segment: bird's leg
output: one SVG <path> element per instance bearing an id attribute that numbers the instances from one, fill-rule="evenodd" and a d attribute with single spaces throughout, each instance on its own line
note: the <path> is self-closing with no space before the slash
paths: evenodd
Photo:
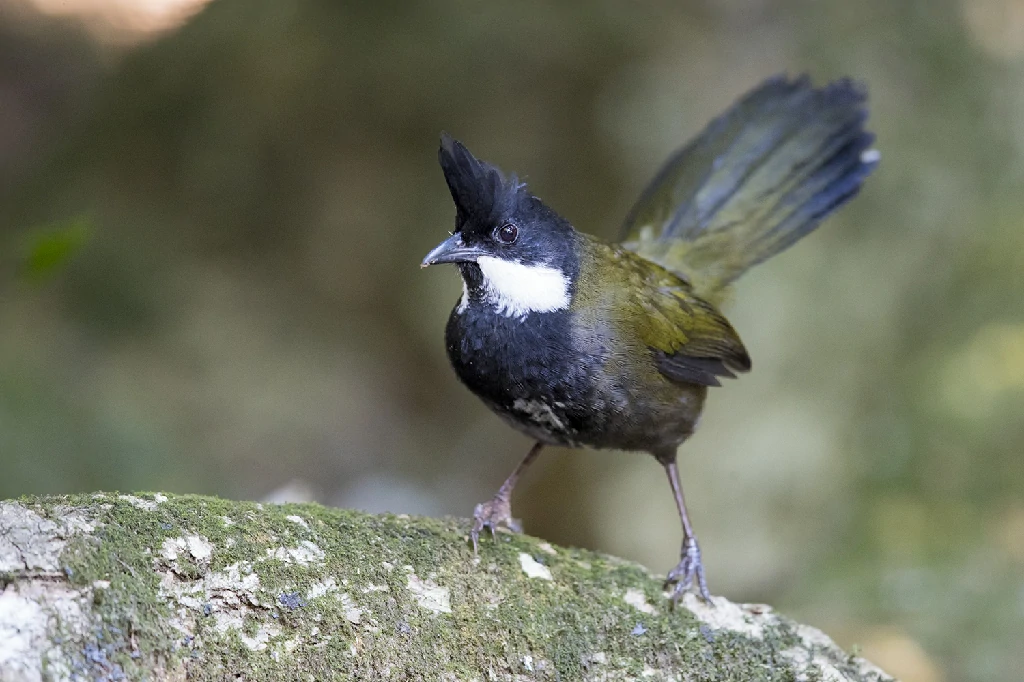
<path id="1" fill-rule="evenodd" d="M 521 532 L 521 524 L 511 516 L 511 495 L 519 477 L 538 455 L 543 447 L 543 443 L 537 442 L 531 448 L 528 453 L 502 485 L 497 493 L 490 501 L 478 504 L 474 510 L 474 524 L 470 535 L 476 555 L 478 548 L 478 541 L 480 533 L 485 527 L 489 529 L 493 538 L 496 526 L 503 525 L 515 532 Z"/>
<path id="2" fill-rule="evenodd" d="M 700 597 L 707 603 L 711 603 L 711 597 L 707 587 L 699 546 L 688 517 L 675 459 L 662 462 L 671 485 L 683 528 L 683 537 L 680 563 L 668 573 L 665 586 L 674 585 L 671 599 L 675 604 L 686 591 L 695 586 L 699 591 Z"/>

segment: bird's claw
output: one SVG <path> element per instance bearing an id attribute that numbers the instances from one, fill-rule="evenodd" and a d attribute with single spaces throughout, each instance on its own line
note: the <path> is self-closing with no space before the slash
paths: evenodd
<path id="1" fill-rule="evenodd" d="M 665 584 L 666 589 L 674 585 L 671 596 L 672 603 L 676 604 L 688 590 L 696 586 L 700 597 L 706 604 L 712 604 L 711 597 L 707 587 L 700 549 L 695 537 L 689 536 L 683 540 L 680 563 L 668 573 Z"/>
<path id="2" fill-rule="evenodd" d="M 514 532 L 522 532 L 522 527 L 519 520 L 512 518 L 509 496 L 498 493 L 492 500 L 476 505 L 473 516 L 474 522 L 470 534 L 475 556 L 478 551 L 478 543 L 480 532 L 485 528 L 489 529 L 491 536 L 495 537 L 495 529 L 499 526 L 503 526 Z"/>

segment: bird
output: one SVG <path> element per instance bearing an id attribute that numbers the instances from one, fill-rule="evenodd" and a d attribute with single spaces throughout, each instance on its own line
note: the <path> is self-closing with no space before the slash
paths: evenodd
<path id="1" fill-rule="evenodd" d="M 776 75 L 754 87 L 668 158 L 628 213 L 617 243 L 583 233 L 532 193 L 518 177 L 474 156 L 460 141 L 442 133 L 438 159 L 455 207 L 455 230 L 423 259 L 421 266 L 455 264 L 464 289 L 444 328 L 447 355 L 459 380 L 505 422 L 535 442 L 492 499 L 475 506 L 470 537 L 476 554 L 481 531 L 504 527 L 520 533 L 522 524 L 511 515 L 511 496 L 519 478 L 546 446 L 648 452 L 665 468 L 684 534 L 678 564 L 667 574 L 665 586 L 673 605 L 688 591 L 711 603 L 700 547 L 690 519 L 677 466 L 677 451 L 697 427 L 709 388 L 752 368 L 751 358 L 737 332 L 720 310 L 733 282 L 748 269 L 791 246 L 856 195 L 881 158 L 867 129 L 867 91 L 848 77 L 815 88 L 807 76 Z"/>

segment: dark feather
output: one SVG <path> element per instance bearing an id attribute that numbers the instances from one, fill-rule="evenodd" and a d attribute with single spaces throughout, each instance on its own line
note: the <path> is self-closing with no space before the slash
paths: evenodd
<path id="1" fill-rule="evenodd" d="M 805 76 L 792 81 L 780 76 L 763 83 L 708 126 L 703 133 L 670 158 L 631 211 L 625 226 L 628 248 L 691 279 L 698 293 L 710 298 L 752 266 L 776 254 L 814 229 L 827 215 L 854 196 L 877 163 L 876 155 L 866 155 L 874 136 L 862 128 L 867 116 L 865 91 L 846 78 L 816 89 Z"/>
<path id="2" fill-rule="evenodd" d="M 673 381 L 716 387 L 721 385 L 719 378 L 736 378 L 736 375 L 724 359 L 709 357 L 691 357 L 678 353 L 670 355 L 660 351 L 655 351 L 655 362 L 660 372 Z M 745 369 L 737 367 L 735 371 L 749 371 L 750 365 L 748 358 Z"/>
<path id="3" fill-rule="evenodd" d="M 481 222 L 492 221 L 508 211 L 525 185 L 519 183 L 515 175 L 507 177 L 496 166 L 477 158 L 459 141 L 445 133 L 441 136 L 438 158 L 453 199 L 461 218 Z"/>

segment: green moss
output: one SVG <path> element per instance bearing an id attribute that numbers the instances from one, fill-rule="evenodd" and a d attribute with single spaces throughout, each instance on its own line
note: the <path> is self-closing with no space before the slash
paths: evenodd
<path id="1" fill-rule="evenodd" d="M 97 648 L 130 679 L 142 679 L 155 665 L 186 671 L 190 680 L 220 680 L 226 672 L 247 670 L 246 678 L 288 680 L 400 677 L 435 679 L 443 672 L 467 679 L 486 673 L 532 675 L 541 679 L 577 679 L 588 674 L 637 675 L 649 668 L 685 670 L 692 680 L 794 680 L 794 675 L 779 653 L 799 643 L 793 629 L 783 622 L 760 639 L 703 626 L 687 609 L 664 609 L 660 582 L 637 566 L 584 551 L 559 549 L 553 557 L 534 537 L 502 535 L 482 543 L 479 560 L 474 559 L 463 521 L 370 515 L 315 505 L 262 505 L 203 497 L 138 495 L 135 500 L 109 495 L 24 500 L 37 512 L 55 519 L 74 506 L 97 524 L 95 532 L 71 540 L 61 557 L 72 583 L 87 589 L 100 579 L 111 585 L 93 593 L 100 626 L 95 636 L 75 643 L 85 664 Z M 449 590 L 450 613 L 438 613 L 422 606 L 408 586 L 411 574 Z M 233 566 L 243 578 L 251 567 L 260 582 L 251 595 L 242 590 L 207 593 L 209 579 L 227 580 Z M 554 580 L 528 578 L 520 567 L 521 552 L 548 566 Z M 642 613 L 622 599 L 628 588 L 640 590 L 659 613 Z M 183 612 L 191 637 L 170 625 L 172 611 Z M 173 560 L 164 556 L 164 543 L 180 548 Z M 161 592 L 161 579 L 172 583 L 173 596 Z M 197 552 L 190 552 L 187 538 L 200 538 Z"/>

